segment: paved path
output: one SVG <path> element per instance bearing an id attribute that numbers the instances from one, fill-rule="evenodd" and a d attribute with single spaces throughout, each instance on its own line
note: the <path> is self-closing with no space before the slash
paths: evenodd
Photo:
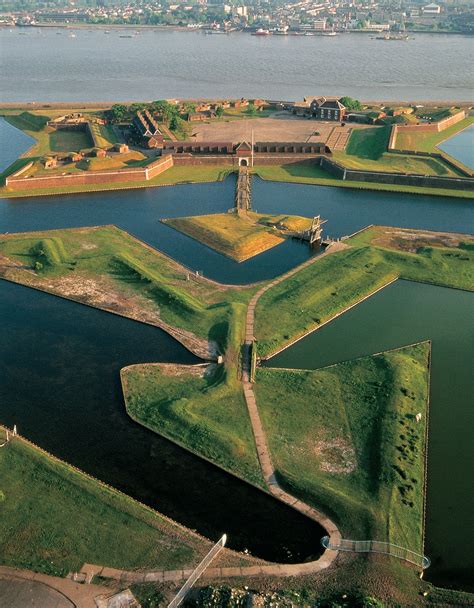
<path id="1" fill-rule="evenodd" d="M 111 589 L 96 585 L 92 586 L 79 584 L 66 579 L 4 566 L 0 566 L 0 606 L 7 608 L 96 608 L 96 598 L 107 596 L 111 595 Z"/>
<path id="2" fill-rule="evenodd" d="M 324 253 L 317 257 L 310 258 L 302 264 L 282 275 L 260 289 L 252 298 L 247 309 L 243 358 L 242 384 L 253 431 L 258 456 L 264 479 L 271 493 L 280 500 L 317 522 L 325 528 L 334 543 L 338 543 L 341 537 L 337 527 L 332 521 L 321 512 L 301 501 L 283 490 L 278 484 L 271 458 L 266 437 L 257 407 L 256 398 L 251 380 L 251 348 L 254 341 L 255 309 L 260 297 L 270 289 L 307 267 L 319 261 L 323 257 L 346 248 L 345 243 L 335 242 L 330 245 Z M 315 572 L 321 569 L 321 564 L 330 565 L 325 562 L 326 552 L 321 559 L 312 563 Z M 338 553 L 333 550 L 329 564 Z"/>
<path id="3" fill-rule="evenodd" d="M 339 544 L 341 537 L 338 528 L 326 515 L 284 491 L 277 482 L 265 434 L 259 414 L 255 396 L 250 378 L 250 348 L 254 338 L 254 322 L 256 305 L 259 299 L 267 290 L 285 280 L 294 274 L 326 256 L 346 248 L 343 242 L 333 242 L 324 253 L 310 259 L 261 288 L 252 298 L 247 309 L 243 361 L 242 384 L 251 422 L 259 460 L 264 478 L 272 495 L 324 527 L 334 544 Z M 316 573 L 330 566 L 338 554 L 337 550 L 327 549 L 318 560 L 300 564 L 266 564 L 255 566 L 209 568 L 203 573 L 203 578 L 221 578 L 263 576 L 296 576 Z M 189 577 L 193 570 L 153 571 L 144 571 L 140 572 L 120 570 L 92 564 L 84 564 L 81 572 L 85 574 L 87 583 L 96 575 L 119 580 L 123 583 L 148 582 L 180 581 Z"/>

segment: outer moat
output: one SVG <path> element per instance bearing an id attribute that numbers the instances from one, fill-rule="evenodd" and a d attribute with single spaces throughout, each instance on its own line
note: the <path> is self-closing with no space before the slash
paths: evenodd
<path id="1" fill-rule="evenodd" d="M 11 428 L 16 423 L 21 433 L 43 448 L 211 539 L 227 531 L 232 548 L 273 562 L 296 563 L 318 559 L 323 528 L 260 490 L 265 487 L 240 386 L 246 309 L 260 282 L 276 278 L 306 261 L 315 260 L 262 295 L 255 310 L 257 356 L 264 358 L 314 329 L 319 329 L 256 369 L 255 396 L 280 486 L 335 520 L 343 537 L 387 540 L 429 555 L 433 563 L 424 576 L 438 585 L 469 589 L 468 572 L 474 558 L 468 547 L 456 552 L 472 522 L 469 491 L 463 480 L 469 477 L 470 378 L 468 361 L 472 360 L 473 218 L 471 203 L 459 199 L 347 190 L 253 180 L 254 209 L 263 214 L 320 215 L 328 220 L 326 232 L 335 239 L 371 225 L 398 227 L 367 230 L 343 242 L 347 247 L 319 258 L 304 243 L 288 240 L 268 251 L 239 264 L 161 223 L 159 219 L 226 212 L 235 190 L 234 179 L 212 184 L 165 187 L 151 190 L 0 201 L 0 240 L 1 270 L 4 278 L 156 325 L 162 321 L 185 333 L 177 339 L 196 352 L 191 336 L 215 346 L 225 362 L 203 375 L 187 376 L 161 368 L 136 368 L 125 388 L 126 412 L 119 373 L 124 366 L 159 362 L 192 365 L 201 361 L 162 330 L 6 282 L 1 284 L 4 339 L 1 344 L 7 381 L 2 382 L 0 422 Z M 106 225 L 119 227 L 78 231 L 73 228 Z M 205 275 L 187 281 L 187 268 Z M 324 327 L 318 327 L 355 304 L 359 304 Z M 417 425 L 413 418 L 421 410 L 423 421 Z"/>

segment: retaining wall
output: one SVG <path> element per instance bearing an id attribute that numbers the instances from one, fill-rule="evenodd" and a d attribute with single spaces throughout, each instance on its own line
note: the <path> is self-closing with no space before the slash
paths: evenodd
<path id="1" fill-rule="evenodd" d="M 173 155 L 174 166 L 197 165 L 222 165 L 231 166 L 237 168 L 239 165 L 239 158 L 235 155 L 202 155 L 180 154 Z M 304 163 L 311 164 L 317 159 L 321 159 L 321 155 L 313 154 L 300 154 L 254 153 L 254 165 L 283 165 L 297 163 L 299 164 Z M 251 155 L 249 152 L 249 159 Z"/>
<path id="2" fill-rule="evenodd" d="M 332 160 L 322 156 L 320 163 L 322 168 L 334 175 L 344 180 L 364 182 L 376 182 L 380 183 L 423 187 L 448 188 L 462 190 L 474 191 L 474 179 L 467 177 L 447 177 L 410 174 L 370 171 L 355 170 L 346 168 Z"/>
<path id="3" fill-rule="evenodd" d="M 6 179 L 5 184 L 10 190 L 29 190 L 51 188 L 65 188 L 83 185 L 89 185 L 113 183 L 138 182 L 148 181 L 173 166 L 173 159 L 171 155 L 167 155 L 146 166 L 127 169 L 121 169 L 96 172 L 88 171 L 63 175 L 50 175 L 26 177 L 21 177 L 22 169 Z"/>
<path id="4" fill-rule="evenodd" d="M 455 170 L 460 172 L 464 175 L 471 177 L 473 176 L 474 172 L 460 162 L 454 158 L 441 151 L 439 152 L 426 152 L 411 150 L 402 149 L 396 148 L 398 149 L 391 149 L 390 152 L 394 154 L 399 154 L 417 156 L 427 158 L 433 158 L 441 160 Z"/>

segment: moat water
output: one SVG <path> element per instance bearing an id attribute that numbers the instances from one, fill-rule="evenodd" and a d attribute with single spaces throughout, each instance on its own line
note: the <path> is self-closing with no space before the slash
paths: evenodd
<path id="1" fill-rule="evenodd" d="M 474 170 L 474 125 L 472 125 L 441 143 L 438 147 L 455 158 L 460 161 L 468 167 Z"/>
<path id="2" fill-rule="evenodd" d="M 17 423 L 19 432 L 45 449 L 211 539 L 218 539 L 224 532 L 228 534 L 230 547 L 239 550 L 249 549 L 252 554 L 274 561 L 298 562 L 321 554 L 320 541 L 325 532 L 322 528 L 263 492 L 241 481 L 132 421 L 125 412 L 118 370 L 131 363 L 167 361 L 190 364 L 200 361 L 162 330 L 0 280 L 0 316 L 2 320 L 0 404 L 0 422 L 10 427 Z"/>
<path id="3" fill-rule="evenodd" d="M 0 422 L 19 425 L 20 432 L 45 448 L 213 539 L 226 530 L 232 546 L 275 561 L 300 561 L 318 555 L 322 530 L 253 488 L 133 423 L 125 414 L 118 378 L 120 366 L 146 361 L 175 361 L 185 363 L 196 361 L 185 349 L 159 330 L 14 285 L 0 282 L 0 300 L 3 335 L 0 347 L 3 374 L 0 404 Z M 315 367 L 427 338 L 433 338 L 433 363 L 429 461 L 429 484 L 426 551 L 434 563 L 427 576 L 438 584 L 468 585 L 466 568 L 474 565 L 471 545 L 462 542 L 461 531 L 468 529 L 472 500 L 467 493 L 471 442 L 466 433 L 474 421 L 467 390 L 472 384 L 465 362 L 472 359 L 472 293 L 399 282 L 275 358 L 272 365 L 290 358 L 292 366 Z M 311 256 L 307 246 L 291 241 L 239 265 L 160 223 L 160 218 L 225 211 L 233 199 L 235 182 L 231 177 L 224 182 L 109 193 L 0 200 L 0 233 L 107 224 L 113 223 L 209 277 L 230 283 L 241 284 L 274 277 Z M 253 185 L 254 208 L 262 212 L 282 212 L 309 215 L 320 214 L 327 219 L 326 232 L 335 238 L 350 233 L 372 223 L 455 232 L 474 232 L 473 204 L 465 200 L 265 182 L 256 178 Z M 298 353 L 315 339 L 318 345 Z M 357 323 L 351 323 L 352 315 L 360 315 Z M 357 327 L 360 334 L 348 340 Z M 326 332 L 335 333 L 324 343 Z M 348 324 L 347 329 L 339 330 L 341 322 Z"/>
<path id="4" fill-rule="evenodd" d="M 0 232 L 16 232 L 46 229 L 115 224 L 186 265 L 203 272 L 205 276 L 226 283 L 240 284 L 272 278 L 302 262 L 312 255 L 306 244 L 293 240 L 286 240 L 280 245 L 252 259 L 240 264 L 222 256 L 207 247 L 161 223 L 161 218 L 189 215 L 225 212 L 233 202 L 236 178 L 231 177 L 223 182 L 126 191 L 0 200 Z M 320 215 L 328 220 L 324 232 L 334 238 L 353 233 L 369 224 L 381 224 L 404 227 L 461 232 L 474 232 L 474 216 L 471 203 L 462 199 L 351 190 L 347 189 L 269 182 L 253 179 L 253 206 L 259 212 L 300 214 L 306 216 Z"/>
<path id="5" fill-rule="evenodd" d="M 329 37 L 281 36 L 255 37 L 245 33 L 236 33 L 226 36 L 206 36 L 202 32 L 150 31 L 142 30 L 131 38 L 120 38 L 121 31 L 112 29 L 107 36 L 103 30 L 76 29 L 72 38 L 69 30 L 54 28 L 0 28 L 0 46 L 2 50 L 0 84 L 3 101 L 120 101 L 185 97 L 256 97 L 296 100 L 308 95 L 348 95 L 367 100 L 470 100 L 474 86 L 474 76 L 472 71 L 473 41 L 470 36 L 416 33 L 407 41 L 380 41 L 359 33 Z"/>
<path id="6" fill-rule="evenodd" d="M 474 410 L 472 406 L 472 366 L 474 359 L 474 293 L 405 281 L 397 281 L 268 361 L 268 366 L 313 369 L 428 339 L 432 340 L 428 465 L 428 483 L 425 552 L 433 562 L 424 577 L 442 586 L 458 586 L 473 590 L 474 548 L 468 539 L 474 527 L 474 516 L 472 486 L 472 429 L 474 425 Z"/>

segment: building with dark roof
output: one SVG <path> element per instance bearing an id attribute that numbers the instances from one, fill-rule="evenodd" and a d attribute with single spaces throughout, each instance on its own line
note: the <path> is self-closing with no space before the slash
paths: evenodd
<path id="1" fill-rule="evenodd" d="M 319 120 L 338 121 L 344 120 L 346 109 L 344 105 L 336 98 L 331 98 L 320 97 L 313 99 L 310 105 L 310 112 L 311 116 Z"/>
<path id="2" fill-rule="evenodd" d="M 139 136 L 145 143 L 146 147 L 153 148 L 160 147 L 162 144 L 164 139 L 156 121 L 155 120 L 148 110 L 142 111 L 144 112 L 138 111 L 132 121 L 132 126 Z"/>

